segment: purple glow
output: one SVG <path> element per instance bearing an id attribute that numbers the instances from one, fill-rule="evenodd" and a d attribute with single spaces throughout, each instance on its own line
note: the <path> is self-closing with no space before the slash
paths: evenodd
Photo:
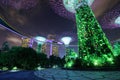
<path id="1" fill-rule="evenodd" d="M 18 9 L 28 9 L 32 8 L 38 4 L 39 0 L 1 0 L 0 3 L 4 4 L 13 8 Z"/>
<path id="2" fill-rule="evenodd" d="M 50 2 L 50 4 L 52 8 L 55 12 L 56 13 L 61 16 L 67 18 L 71 20 L 75 20 L 75 16 L 74 13 L 72 13 L 66 10 L 65 8 L 62 0 L 49 0 Z"/>
<path id="3" fill-rule="evenodd" d="M 33 41 L 34 43 L 33 39 L 30 39 L 30 42 L 29 47 L 32 47 L 33 45 Z"/>
<path id="4" fill-rule="evenodd" d="M 52 43 L 50 43 L 50 57 L 52 54 Z"/>
<path id="5" fill-rule="evenodd" d="M 108 29 L 112 28 L 110 29 L 114 28 L 118 28 L 119 26 L 115 24 L 115 21 L 118 16 L 120 16 L 120 5 L 116 6 L 116 7 L 111 10 L 113 11 L 110 11 L 104 15 L 103 19 L 100 20 L 100 23 L 103 28 L 110 28 Z"/>

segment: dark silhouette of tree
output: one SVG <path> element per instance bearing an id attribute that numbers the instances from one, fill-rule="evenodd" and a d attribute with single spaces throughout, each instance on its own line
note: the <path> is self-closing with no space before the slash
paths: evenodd
<path id="1" fill-rule="evenodd" d="M 8 42 L 6 41 L 2 44 L 1 51 L 9 51 L 10 50 L 10 46 Z"/>

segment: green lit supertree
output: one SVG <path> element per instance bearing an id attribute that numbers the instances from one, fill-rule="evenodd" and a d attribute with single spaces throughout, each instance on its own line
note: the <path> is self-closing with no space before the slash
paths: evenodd
<path id="1" fill-rule="evenodd" d="M 88 4 L 86 0 L 82 0 L 80 3 L 80 4 L 77 5 L 76 10 L 76 15 L 75 13 L 76 17 L 77 29 L 78 40 L 79 50 L 79 54 L 80 58 L 88 60 L 92 61 L 91 60 L 91 55 L 93 58 L 93 56 L 98 57 L 98 61 L 97 60 L 97 59 L 94 58 L 92 59 L 94 60 L 95 59 L 96 61 L 94 61 L 95 63 L 95 65 L 97 65 L 100 59 L 99 60 L 100 57 L 104 57 L 102 56 L 105 55 L 107 56 L 107 58 L 113 57 L 112 47 L 104 33 L 101 27 L 97 21 L 93 13 L 93 12 Z"/>

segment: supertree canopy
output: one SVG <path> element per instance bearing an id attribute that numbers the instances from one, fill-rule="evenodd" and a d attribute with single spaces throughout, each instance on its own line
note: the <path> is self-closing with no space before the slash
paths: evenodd
<path id="1" fill-rule="evenodd" d="M 75 5 L 80 4 L 78 3 L 82 0 L 49 0 L 52 8 L 54 9 L 55 13 L 56 13 L 61 16 L 72 20 L 75 20 L 75 14 L 74 16 L 75 10 Z M 92 4 L 94 0 L 87 0 L 89 5 L 91 5 Z"/>
<path id="2" fill-rule="evenodd" d="M 75 7 L 76 5 L 80 3 L 81 0 L 63 0 L 64 8 L 65 6 L 66 10 L 68 10 L 70 12 L 75 13 L 76 12 Z"/>
<path id="3" fill-rule="evenodd" d="M 70 12 L 75 13 L 76 13 L 75 6 L 76 8 L 76 4 L 77 5 L 82 1 L 80 0 L 63 0 L 64 7 Z M 88 3 L 88 5 L 91 5 L 92 4 L 94 0 L 86 0 Z"/>
<path id="4" fill-rule="evenodd" d="M 75 5 L 79 3 L 81 0 L 49 0 L 49 1 L 51 5 L 51 6 L 55 12 L 56 13 L 61 16 L 69 19 L 75 21 L 75 14 L 73 13 L 77 12 L 75 10 Z M 101 16 L 97 16 L 97 17 L 99 20 L 100 24 L 102 27 L 102 28 L 106 29 L 104 28 L 112 29 L 110 28 L 115 28 L 120 27 L 114 23 L 116 18 L 119 16 L 120 12 L 120 8 L 119 4 L 116 4 L 116 8 L 115 5 L 113 8 L 109 8 L 106 13 L 106 11 L 103 12 L 105 13 L 101 13 Z M 93 11 L 96 9 L 100 9 L 101 10 L 103 6 L 99 7 L 100 5 L 98 4 L 102 2 L 103 1 L 91 0 L 86 0 L 88 4 L 88 5 L 92 7 Z M 96 12 L 96 14 L 100 13 L 98 12 L 100 11 Z M 93 1 L 94 3 L 92 6 Z M 100 8 L 97 8 L 98 7 Z"/>
<path id="5" fill-rule="evenodd" d="M 71 20 L 74 20 L 75 18 L 74 13 L 72 13 L 66 10 L 65 6 L 64 8 L 63 0 L 49 0 L 51 6 L 55 12 L 56 13 L 61 16 L 67 18 Z"/>

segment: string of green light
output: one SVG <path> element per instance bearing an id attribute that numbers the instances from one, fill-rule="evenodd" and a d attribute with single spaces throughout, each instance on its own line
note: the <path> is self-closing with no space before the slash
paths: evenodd
<path id="1" fill-rule="evenodd" d="M 97 21 L 94 15 L 92 10 L 91 9 L 87 4 L 85 1 L 84 1 L 82 5 L 79 6 L 76 10 L 76 15 L 77 31 L 78 38 L 79 52 L 79 56 L 84 59 L 85 59 L 86 56 L 90 58 L 91 54 L 93 56 L 97 56 L 99 57 L 103 55 L 104 54 L 106 54 L 108 57 L 111 56 L 109 57 L 113 56 L 113 52 L 112 47 L 107 38 L 104 32 L 103 32 L 101 27 Z M 97 61 L 96 60 L 95 65 L 97 65 Z"/>

